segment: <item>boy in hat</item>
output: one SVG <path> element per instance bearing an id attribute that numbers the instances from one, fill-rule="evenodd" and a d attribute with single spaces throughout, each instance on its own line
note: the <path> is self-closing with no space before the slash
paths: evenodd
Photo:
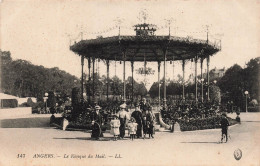
<path id="1" fill-rule="evenodd" d="M 228 140 L 228 135 L 227 130 L 228 132 L 229 121 L 228 121 L 226 113 L 224 113 L 222 114 L 221 125 L 222 132 L 221 141 L 222 144 L 224 137 L 226 138 L 226 143 Z"/>

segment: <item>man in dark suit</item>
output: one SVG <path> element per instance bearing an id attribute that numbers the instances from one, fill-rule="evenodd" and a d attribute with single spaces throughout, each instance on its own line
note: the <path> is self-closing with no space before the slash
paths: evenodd
<path id="1" fill-rule="evenodd" d="M 143 114 L 147 113 L 145 112 L 147 111 L 151 108 L 150 107 L 149 103 L 147 103 L 146 98 L 143 98 L 142 102 L 140 104 L 140 108 Z"/>

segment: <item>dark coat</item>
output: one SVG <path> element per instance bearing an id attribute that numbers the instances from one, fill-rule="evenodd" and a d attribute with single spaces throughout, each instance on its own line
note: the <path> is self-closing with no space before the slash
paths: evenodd
<path id="1" fill-rule="evenodd" d="M 135 119 L 137 124 L 138 124 L 136 133 L 137 137 L 141 137 L 142 135 L 143 121 L 143 117 L 141 112 L 139 111 L 134 111 L 131 116 Z"/>
<path id="2" fill-rule="evenodd" d="M 103 122 L 103 118 L 101 114 L 99 112 L 98 114 L 95 112 L 93 112 L 92 116 L 92 120 L 96 122 L 101 126 Z"/>
<path id="3" fill-rule="evenodd" d="M 223 117 L 221 120 L 221 128 L 225 130 L 227 129 L 229 125 L 229 121 L 228 120 L 226 117 Z"/>
<path id="4" fill-rule="evenodd" d="M 101 131 L 100 125 L 99 124 L 95 122 L 92 126 L 92 129 L 91 138 L 98 138 L 103 136 L 102 132 Z"/>
<path id="5" fill-rule="evenodd" d="M 150 109 L 150 105 L 147 103 L 145 103 L 141 102 L 140 105 L 140 110 L 141 108 L 142 112 L 145 112 Z"/>

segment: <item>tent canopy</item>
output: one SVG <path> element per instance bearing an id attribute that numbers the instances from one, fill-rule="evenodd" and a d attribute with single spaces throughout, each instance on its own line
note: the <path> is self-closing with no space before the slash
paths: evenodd
<path id="1" fill-rule="evenodd" d="M 2 93 L 0 93 L 0 100 L 7 99 L 20 99 L 18 97 L 6 94 Z"/>

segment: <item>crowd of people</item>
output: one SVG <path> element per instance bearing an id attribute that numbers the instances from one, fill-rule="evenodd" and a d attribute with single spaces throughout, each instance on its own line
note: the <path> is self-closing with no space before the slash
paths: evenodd
<path id="1" fill-rule="evenodd" d="M 132 140 L 139 138 L 145 139 L 148 135 L 149 138 L 154 138 L 154 134 L 155 116 L 151 108 L 152 108 L 145 98 L 140 102 L 137 102 L 135 105 L 134 110 L 130 110 L 126 103 L 121 104 L 117 103 L 102 105 L 104 108 L 100 107 L 97 103 L 94 106 L 86 105 L 84 109 L 84 116 L 88 116 L 88 124 L 92 123 L 91 124 L 91 131 L 92 129 L 91 137 L 94 139 L 100 139 L 103 135 L 104 130 L 101 129 L 107 128 L 108 124 L 110 127 L 110 133 L 115 141 L 119 139 L 129 138 Z M 170 105 L 166 107 L 162 107 L 161 113 L 163 121 L 167 124 L 174 125 L 174 123 L 179 122 L 191 122 L 199 119 L 203 121 L 203 119 L 209 119 L 212 117 L 220 116 L 223 112 L 222 108 L 213 104 L 205 102 L 206 103 L 196 102 L 185 102 L 176 102 L 175 105 Z M 187 126 L 190 127 L 189 124 L 187 123 Z M 225 129 L 223 129 L 224 133 L 225 135 Z M 212 125 L 209 122 L 208 125 Z M 126 133 L 127 129 L 129 131 Z M 125 135 L 128 133 L 128 136 Z"/>
<path id="2" fill-rule="evenodd" d="M 128 130 L 128 134 L 131 140 L 133 140 L 137 138 L 140 138 L 145 139 L 147 134 L 148 134 L 149 138 L 154 138 L 154 124 L 155 118 L 154 114 L 153 114 L 150 106 L 146 101 L 146 99 L 142 99 L 144 100 L 140 103 L 135 104 L 135 109 L 133 112 L 127 111 L 127 105 L 124 103 L 119 106 L 119 110 L 118 112 L 112 111 L 112 112 L 109 118 L 110 118 L 110 133 L 115 141 L 119 139 L 124 139 L 126 136 L 126 132 L 124 131 Z M 98 104 L 94 108 L 95 110 L 91 113 L 92 127 L 92 132 L 91 137 L 95 139 L 100 139 L 98 138 L 103 137 L 101 126 L 104 125 L 104 118 L 102 114 L 100 112 L 101 108 Z"/>

